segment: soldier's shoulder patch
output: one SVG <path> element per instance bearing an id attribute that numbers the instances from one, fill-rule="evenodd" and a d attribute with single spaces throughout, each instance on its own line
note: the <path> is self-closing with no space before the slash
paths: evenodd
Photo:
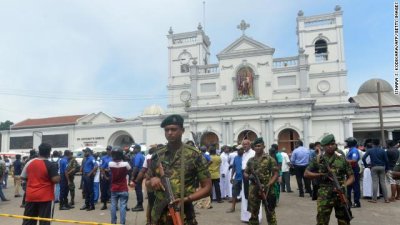
<path id="1" fill-rule="evenodd" d="M 201 154 L 201 151 L 196 148 L 196 147 L 186 144 L 184 144 L 184 148 L 199 154 Z"/>

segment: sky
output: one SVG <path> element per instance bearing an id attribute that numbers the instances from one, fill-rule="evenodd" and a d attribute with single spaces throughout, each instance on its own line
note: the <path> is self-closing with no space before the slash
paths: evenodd
<path id="1" fill-rule="evenodd" d="M 243 18 L 250 26 L 245 34 L 275 49 L 274 57 L 297 56 L 296 18 L 298 10 L 303 10 L 305 16 L 334 12 L 334 7 L 339 4 L 343 9 L 345 55 L 348 72 L 348 85 L 349 97 L 356 95 L 361 84 L 370 78 L 381 78 L 393 85 L 393 1 L 355 0 L 349 1 L 273 0 L 207 0 L 203 6 L 203 0 L 149 0 L 143 1 L 121 0 L 0 0 L 0 121 L 10 120 L 16 123 L 28 118 L 38 118 L 103 112 L 115 117 L 132 118 L 140 115 L 146 107 L 155 104 L 167 108 L 168 59 L 167 36 L 170 27 L 177 33 L 195 31 L 200 21 L 211 41 L 211 63 L 219 63 L 215 55 L 241 36 L 241 31 L 235 28 Z"/>

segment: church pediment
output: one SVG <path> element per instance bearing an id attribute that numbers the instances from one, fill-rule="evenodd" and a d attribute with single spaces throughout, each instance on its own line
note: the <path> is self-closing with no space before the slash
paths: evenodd
<path id="1" fill-rule="evenodd" d="M 98 112 L 100 113 L 93 113 L 79 119 L 78 122 L 79 125 L 88 125 L 105 124 L 112 123 L 116 122 L 116 119 L 102 112 Z"/>
<path id="2" fill-rule="evenodd" d="M 255 40 L 246 36 L 247 35 L 244 35 L 238 39 L 218 54 L 217 56 L 219 60 L 227 58 L 233 58 L 246 56 L 250 56 L 255 55 L 253 56 L 264 55 L 271 55 L 274 53 L 275 49 L 263 44 L 262 43 Z"/>

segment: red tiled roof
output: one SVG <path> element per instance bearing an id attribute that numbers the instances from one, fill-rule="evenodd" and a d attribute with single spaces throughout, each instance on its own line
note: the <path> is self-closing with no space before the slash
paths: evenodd
<path id="1" fill-rule="evenodd" d="M 10 128 L 12 129 L 28 128 L 37 127 L 60 126 L 63 125 L 71 125 L 75 124 L 77 120 L 86 115 L 72 115 L 70 116 L 51 117 L 45 118 L 31 119 L 27 119 L 18 123 L 17 123 Z"/>

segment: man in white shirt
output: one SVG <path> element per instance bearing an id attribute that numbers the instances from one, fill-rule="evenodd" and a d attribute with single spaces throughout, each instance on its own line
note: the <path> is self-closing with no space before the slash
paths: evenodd
<path id="1" fill-rule="evenodd" d="M 228 159 L 229 163 L 229 167 L 232 168 L 234 160 L 234 159 L 238 154 L 238 152 L 235 146 L 234 146 L 230 148 L 230 151 Z M 230 196 L 228 197 L 232 198 L 232 188 L 233 186 L 231 182 L 229 182 L 229 188 L 230 192 L 229 190 Z M 237 195 L 237 199 L 241 199 L 241 198 L 240 194 L 238 197 Z M 230 169 L 230 177 L 232 173 L 232 172 Z M 231 198 L 230 203 L 232 200 Z"/>
<path id="2" fill-rule="evenodd" d="M 226 199 L 227 197 L 231 197 L 231 192 L 229 188 L 230 179 L 229 160 L 229 147 L 225 145 L 221 148 L 222 152 L 220 156 L 221 157 L 220 176 L 220 182 L 221 196 Z"/>
<path id="3" fill-rule="evenodd" d="M 294 192 L 291 190 L 290 181 L 290 174 L 289 170 L 291 165 L 290 159 L 287 153 L 285 147 L 278 151 L 280 151 L 282 156 L 282 166 L 281 168 L 282 172 L 281 191 L 282 192 Z"/>

